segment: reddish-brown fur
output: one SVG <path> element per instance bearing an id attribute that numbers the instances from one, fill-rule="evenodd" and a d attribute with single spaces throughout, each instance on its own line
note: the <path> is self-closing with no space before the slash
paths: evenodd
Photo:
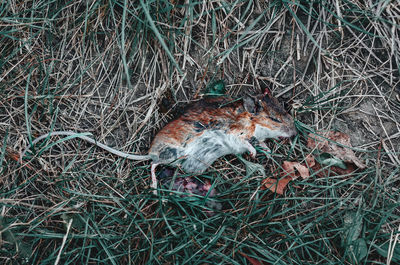
<path id="1" fill-rule="evenodd" d="M 202 134 L 204 132 L 197 132 L 193 124 L 197 122 L 201 124 L 206 125 L 218 122 L 224 124 L 232 124 L 231 127 L 232 131 L 239 131 L 244 129 L 238 122 L 239 120 L 250 114 L 245 112 L 238 114 L 237 116 L 238 109 L 242 106 L 239 102 L 231 103 L 229 105 L 216 108 L 215 104 L 226 102 L 220 98 L 210 98 L 193 104 L 192 106 L 188 107 L 186 112 L 181 116 L 167 124 L 156 136 L 153 140 L 151 148 L 158 148 L 154 145 L 157 145 L 161 142 L 181 146 L 186 142 L 187 143 L 193 139 L 185 139 L 189 134 L 193 138 Z"/>

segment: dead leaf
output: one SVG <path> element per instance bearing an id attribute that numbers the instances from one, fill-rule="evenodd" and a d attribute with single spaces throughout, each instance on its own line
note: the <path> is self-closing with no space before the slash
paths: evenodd
<path id="1" fill-rule="evenodd" d="M 250 257 L 247 255 L 240 251 L 237 252 L 242 255 L 244 257 L 253 265 L 263 265 L 263 263 L 259 261 L 254 258 Z"/>
<path id="2" fill-rule="evenodd" d="M 311 168 L 316 174 L 316 176 L 321 177 L 326 177 L 332 175 L 347 175 L 351 173 L 356 170 L 355 162 L 345 162 L 346 169 L 341 168 L 337 166 L 324 167 L 316 161 L 313 155 L 309 154 L 306 158 L 306 163 L 304 164 L 297 162 L 284 161 L 282 164 L 282 170 L 277 178 L 269 177 L 263 180 L 261 190 L 269 189 L 271 191 L 280 195 L 283 195 L 286 187 L 289 182 L 298 178 L 298 177 L 302 177 L 302 179 L 307 179 L 310 175 L 309 169 Z"/>
<path id="3" fill-rule="evenodd" d="M 288 176 L 278 180 L 277 179 L 268 177 L 262 181 L 262 185 L 261 189 L 268 189 L 273 192 L 278 194 L 283 195 L 284 191 L 284 190 L 289 182 L 292 180 L 292 177 Z"/>
<path id="4" fill-rule="evenodd" d="M 309 177 L 309 171 L 308 167 L 297 162 L 284 161 L 282 165 L 282 169 L 284 169 L 280 172 L 279 181 L 277 178 L 273 178 L 269 177 L 263 180 L 261 189 L 267 189 L 278 194 L 283 195 L 284 190 L 289 182 L 298 178 L 299 176 L 305 179 Z M 311 154 L 306 159 L 308 165 L 314 165 L 315 161 Z"/>
<path id="5" fill-rule="evenodd" d="M 313 155 L 310 154 L 306 156 L 306 164 L 307 164 L 309 168 L 311 168 L 316 164 L 315 159 Z"/>
<path id="6" fill-rule="evenodd" d="M 328 168 L 324 168 L 321 164 L 317 163 L 312 167 L 313 171 L 316 172 L 316 175 L 321 178 L 326 177 L 332 175 L 332 173 L 335 175 L 348 175 L 352 173 L 352 172 L 356 170 L 356 166 L 353 163 L 347 162 L 344 164 L 346 165 L 346 169 L 342 169 L 342 168 L 336 166 L 332 166 Z"/>
<path id="7" fill-rule="evenodd" d="M 298 162 L 294 162 L 284 161 L 282 165 L 282 167 L 287 174 L 291 176 L 293 180 L 298 178 L 299 175 L 304 179 L 308 178 L 309 176 L 309 169 L 305 166 L 301 164 Z M 298 174 L 296 174 L 295 169 L 297 170 L 299 174 Z"/>
<path id="8" fill-rule="evenodd" d="M 345 162 L 350 162 L 354 163 L 357 167 L 362 169 L 366 167 L 366 166 L 362 161 L 357 158 L 355 154 L 351 148 L 350 138 L 347 134 L 340 132 L 329 131 L 329 132 L 324 133 L 320 136 L 310 133 L 308 136 L 307 146 L 312 149 L 318 149 L 324 152 L 331 154 Z M 344 146 L 343 147 L 336 144 L 337 143 Z M 332 141 L 328 141 L 328 139 Z"/>

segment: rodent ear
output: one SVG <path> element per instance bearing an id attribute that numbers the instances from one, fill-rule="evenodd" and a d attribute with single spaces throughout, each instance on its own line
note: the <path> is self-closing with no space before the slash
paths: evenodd
<path id="1" fill-rule="evenodd" d="M 254 100 L 254 99 L 249 96 L 245 96 L 243 99 L 243 105 L 246 111 L 248 111 L 250 113 L 255 114 L 256 112 L 256 106 Z"/>

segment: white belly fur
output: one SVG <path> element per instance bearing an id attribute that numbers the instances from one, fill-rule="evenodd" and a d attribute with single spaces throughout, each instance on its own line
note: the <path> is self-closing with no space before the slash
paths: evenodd
<path id="1" fill-rule="evenodd" d="M 180 163 L 186 172 L 200 173 L 207 169 L 218 158 L 228 154 L 240 154 L 246 152 L 248 149 L 245 143 L 238 137 L 234 135 L 225 133 L 221 130 L 210 130 L 206 131 L 194 141 L 188 144 L 185 148 L 185 159 L 181 160 Z"/>

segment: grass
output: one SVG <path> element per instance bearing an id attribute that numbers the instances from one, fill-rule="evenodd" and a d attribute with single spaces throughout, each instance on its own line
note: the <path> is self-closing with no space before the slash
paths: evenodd
<path id="1" fill-rule="evenodd" d="M 251 264 L 252 259 L 269 264 L 395 264 L 400 262 L 398 238 L 400 230 L 400 157 L 400 78 L 400 23 L 400 5 L 394 1 L 219 1 L 19 1 L 9 0 L 0 3 L 0 262 L 4 264 L 187 264 Z M 126 161 L 76 139 L 48 139 L 35 146 L 35 152 L 20 164 L 18 156 L 35 138 L 52 130 L 69 130 L 92 133 L 97 140 L 127 152 L 145 154 L 156 132 L 172 118 L 174 110 L 205 93 L 205 88 L 223 79 L 228 94 L 238 96 L 268 87 L 279 100 L 290 106 L 299 134 L 288 143 L 268 141 L 272 154 L 259 151 L 256 161 L 244 154 L 245 159 L 262 165 L 269 176 L 275 176 L 284 160 L 302 162 L 311 151 L 306 145 L 308 133 L 335 130 L 349 134 L 357 154 L 367 165 L 366 169 L 347 174 L 337 175 L 328 167 L 323 178 L 313 171 L 309 179 L 290 182 L 283 196 L 259 189 L 262 178 L 256 174 L 247 175 L 245 165 L 235 156 L 222 157 L 204 174 L 196 177 L 201 181 L 209 180 L 218 192 L 218 196 L 186 196 L 164 184 L 157 197 L 150 191 L 150 163 Z M 208 213 L 212 204 L 220 203 L 223 209 Z"/>

